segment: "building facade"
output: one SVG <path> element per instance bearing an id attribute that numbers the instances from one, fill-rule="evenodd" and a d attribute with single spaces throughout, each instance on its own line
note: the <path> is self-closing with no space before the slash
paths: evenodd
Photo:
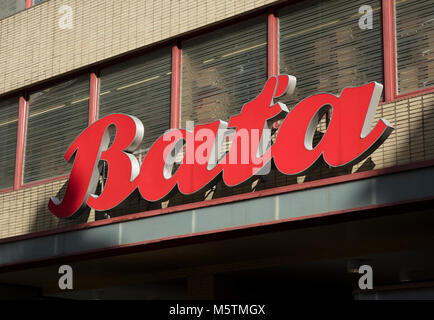
<path id="1" fill-rule="evenodd" d="M 0 159 L 0 297 L 107 299 L 269 298 L 282 297 L 275 285 L 284 286 L 290 295 L 306 298 L 332 297 L 348 299 L 431 298 L 434 275 L 433 201 L 434 193 L 434 8 L 429 0 L 321 0 L 277 1 L 270 0 L 164 1 L 0 0 Z M 217 120 L 227 121 L 241 112 L 242 106 L 258 96 L 269 78 L 283 73 L 297 77 L 295 92 L 278 100 L 291 110 L 303 99 L 322 92 L 339 96 L 344 88 L 363 86 L 374 81 L 384 86 L 372 123 L 377 124 L 382 117 L 392 123 L 393 131 L 372 154 L 349 166 L 334 168 L 321 161 L 309 171 L 296 175 L 283 175 L 272 163 L 270 172 L 230 188 L 220 180 L 189 196 L 175 191 L 161 201 L 146 201 L 136 190 L 111 210 L 90 209 L 70 219 L 57 218 L 48 208 L 50 197 L 64 197 L 73 164 L 65 162 L 64 153 L 81 132 L 103 117 L 119 113 L 135 116 L 144 124 L 144 139 L 133 155 L 142 163 L 154 142 L 168 129 L 183 129 Z M 333 119 L 332 107 L 317 120 L 312 148 L 318 146 Z M 74 289 L 59 289 L 59 266 L 70 265 L 74 273 Z M 373 289 L 364 290 L 358 286 L 362 264 L 372 267 Z M 105 189 L 111 166 L 103 161 L 99 168 L 98 193 Z M 271 132 L 274 140 L 283 121 L 274 121 Z"/>

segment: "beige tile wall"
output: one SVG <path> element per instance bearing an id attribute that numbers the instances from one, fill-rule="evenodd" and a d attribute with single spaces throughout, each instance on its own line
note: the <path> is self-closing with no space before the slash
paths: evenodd
<path id="1" fill-rule="evenodd" d="M 48 209 L 48 201 L 50 197 L 56 195 L 65 183 L 65 180 L 44 184 L 29 188 L 25 188 L 17 191 L 0 194 L 0 239 L 3 238 L 62 227 L 75 224 L 82 222 L 95 220 L 93 214 L 89 215 L 88 219 L 84 218 L 76 220 L 59 219 L 50 213 Z"/>
<path id="2" fill-rule="evenodd" d="M 73 70 L 123 53 L 135 49 L 147 46 L 237 15 L 279 2 L 275 0 L 101 0 L 97 1 L 81 0 L 51 0 L 4 19 L 0 20 L 0 94 Z M 66 4 L 72 8 L 72 29 L 63 29 L 59 27 L 59 21 L 63 14 L 59 13 L 59 9 Z"/>

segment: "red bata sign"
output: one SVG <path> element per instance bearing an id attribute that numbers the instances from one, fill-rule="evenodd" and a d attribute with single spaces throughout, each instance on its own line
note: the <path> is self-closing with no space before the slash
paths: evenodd
<path id="1" fill-rule="evenodd" d="M 272 160 L 279 171 L 287 175 L 304 174 L 314 164 L 322 159 L 332 168 L 355 164 L 370 154 L 388 137 L 394 128 L 385 120 L 381 118 L 372 129 L 372 124 L 383 86 L 374 82 L 358 87 L 344 89 L 340 96 L 329 94 L 319 94 L 308 97 L 299 103 L 289 112 L 286 106 L 273 100 L 295 90 L 296 79 L 292 76 L 280 75 L 268 79 L 262 92 L 253 100 L 244 105 L 240 114 L 232 117 L 228 123 L 218 120 L 207 124 L 197 125 L 194 130 L 174 129 L 168 131 L 153 143 L 141 166 L 133 153 L 143 141 L 144 127 L 140 120 L 133 116 L 122 114 L 112 114 L 97 121 L 82 132 L 71 145 L 64 156 L 65 160 L 74 163 L 63 200 L 54 197 L 50 199 L 48 207 L 53 214 L 62 218 L 70 217 L 87 206 L 99 211 L 109 210 L 119 204 L 138 188 L 142 197 L 149 201 L 157 201 L 168 197 L 177 188 L 182 194 L 191 194 L 209 186 L 221 177 L 227 186 L 235 186 L 257 175 L 265 174 Z M 327 129 L 319 144 L 313 147 L 313 137 L 319 121 L 326 111 L 332 116 Z M 100 195 L 95 194 L 100 175 L 100 161 L 108 163 L 108 178 Z M 270 129 L 273 123 L 280 119 L 284 119 L 278 131 L 274 144 L 271 144 Z M 228 152 L 220 152 L 227 132 L 232 133 L 233 139 Z M 175 156 L 184 149 L 183 161 L 180 166 L 174 171 Z M 110 137 L 116 127 L 116 134 L 110 146 Z"/>

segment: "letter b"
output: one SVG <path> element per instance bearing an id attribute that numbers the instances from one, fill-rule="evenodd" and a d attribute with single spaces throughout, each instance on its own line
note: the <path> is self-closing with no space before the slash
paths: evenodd
<path id="1" fill-rule="evenodd" d="M 51 198 L 48 207 L 53 214 L 61 218 L 69 218 L 88 205 L 96 210 L 102 211 L 110 209 L 123 200 L 136 188 L 134 180 L 139 175 L 140 167 L 137 159 L 131 154 L 140 144 L 143 139 L 144 127 L 140 120 L 132 116 L 121 114 L 112 114 L 97 121 L 82 132 L 72 143 L 65 154 L 64 159 L 69 162 L 74 162 L 70 175 L 65 194 L 62 200 L 56 197 Z M 99 196 L 95 195 L 96 188 L 99 180 L 99 163 L 102 159 L 109 165 L 109 171 L 106 183 L 102 192 Z M 113 132 L 113 128 L 116 128 L 116 134 L 110 147 L 109 145 L 111 132 Z"/>

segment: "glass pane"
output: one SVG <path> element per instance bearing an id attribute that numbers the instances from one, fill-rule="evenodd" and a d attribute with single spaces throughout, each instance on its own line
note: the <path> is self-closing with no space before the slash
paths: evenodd
<path id="1" fill-rule="evenodd" d="M 89 86 L 89 75 L 84 75 L 80 77 L 50 88 L 31 94 L 29 102 L 29 110 L 27 136 L 25 155 L 24 183 L 67 174 L 73 165 L 66 163 L 63 157 L 69 146 L 82 131 L 88 126 Z"/>
<path id="2" fill-rule="evenodd" d="M 404 93 L 428 87 L 434 86 L 434 5 L 433 1 L 410 0 L 402 1 L 396 1 L 396 22 L 397 44 L 398 80 L 398 89 L 399 93 Z"/>
<path id="3" fill-rule="evenodd" d="M 310 95 L 324 92 L 338 94 L 346 87 L 360 86 L 369 82 L 376 81 L 383 84 L 383 72 L 381 0 L 360 0 L 354 1 L 340 0 L 316 1 L 304 1 L 298 4 L 287 7 L 279 13 L 280 19 L 280 73 L 286 73 L 297 77 L 297 87 L 293 96 L 285 98 L 288 104 L 294 104 Z M 359 11 L 361 5 L 369 5 L 372 9 L 373 16 L 372 23 L 372 29 L 359 27 L 359 20 L 365 21 Z"/>
<path id="4" fill-rule="evenodd" d="M 0 19 L 10 16 L 20 11 L 25 9 L 25 0 L 0 0 Z"/>
<path id="5" fill-rule="evenodd" d="M 0 189 L 8 188 L 13 186 L 14 182 L 15 163 L 17 138 L 19 101 L 17 97 L 3 101 L 0 101 L 0 135 L 2 142 L 0 145 Z"/>
<path id="6" fill-rule="evenodd" d="M 262 89 L 267 78 L 267 26 L 265 17 L 255 18 L 184 42 L 182 46 L 181 127 L 185 127 L 185 122 L 192 119 L 196 124 L 211 122 L 219 119 L 227 121 L 233 115 L 239 113 L 243 105 L 258 95 Z"/>
<path id="7" fill-rule="evenodd" d="M 141 56 L 115 65 L 102 70 L 101 74 L 100 87 L 99 114 L 100 118 L 115 113 L 123 113 L 135 116 L 143 122 L 145 129 L 145 135 L 143 144 L 136 153 L 143 156 L 155 140 L 166 130 L 170 128 L 171 88 L 171 56 L 170 49 L 164 49 L 153 53 Z"/>

